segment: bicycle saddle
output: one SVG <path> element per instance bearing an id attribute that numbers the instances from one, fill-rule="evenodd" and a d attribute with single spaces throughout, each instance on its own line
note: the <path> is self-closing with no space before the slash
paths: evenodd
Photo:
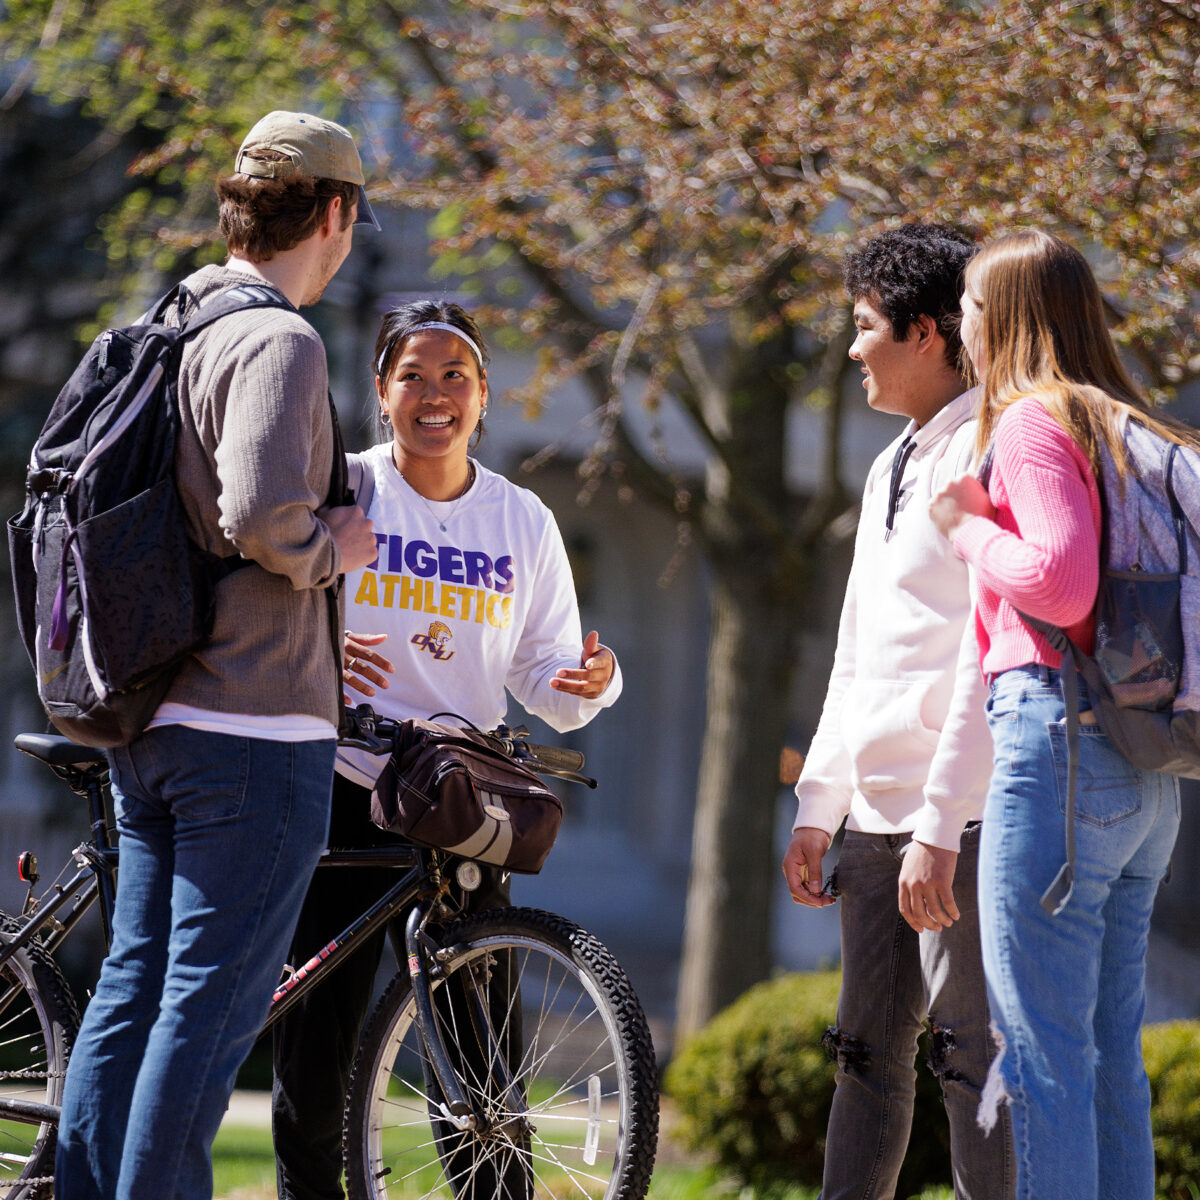
<path id="1" fill-rule="evenodd" d="M 14 744 L 18 750 L 30 755 L 51 766 L 84 768 L 90 765 L 104 763 L 106 759 L 104 750 L 80 745 L 60 735 L 24 733 L 14 737 Z"/>

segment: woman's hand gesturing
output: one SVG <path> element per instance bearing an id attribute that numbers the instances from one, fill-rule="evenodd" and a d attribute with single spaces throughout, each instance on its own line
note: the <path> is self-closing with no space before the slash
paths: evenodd
<path id="1" fill-rule="evenodd" d="M 613 675 L 615 660 L 610 650 L 600 644 L 597 631 L 589 631 L 584 643 L 580 669 L 560 668 L 550 682 L 551 688 L 576 695 L 585 699 L 595 699 L 605 691 Z"/>
<path id="2" fill-rule="evenodd" d="M 373 648 L 387 640 L 387 634 L 359 634 L 347 630 L 344 639 L 343 669 L 345 685 L 367 697 L 375 696 L 377 687 L 387 689 L 390 685 L 385 673 L 394 673 L 393 663 Z M 344 702 L 348 705 L 354 703 L 348 695 L 344 695 Z"/>

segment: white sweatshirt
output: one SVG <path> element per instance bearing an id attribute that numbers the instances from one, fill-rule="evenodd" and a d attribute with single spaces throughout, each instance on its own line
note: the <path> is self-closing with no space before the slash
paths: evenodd
<path id="1" fill-rule="evenodd" d="M 956 851 L 964 825 L 980 818 L 992 765 L 992 742 L 985 715 L 986 687 L 978 668 L 968 568 L 928 518 L 930 500 L 946 483 L 970 469 L 975 431 L 971 415 L 976 395 L 961 395 L 918 430 L 913 424 L 876 459 L 866 482 L 851 571 L 841 617 L 834 666 L 820 721 L 796 788 L 799 804 L 794 829 L 807 825 L 823 829 L 832 837 L 844 819 L 848 829 L 872 833 L 912 833 L 917 841 Z M 899 446 L 910 436 L 915 445 L 901 473 L 891 537 L 885 535 L 893 464 Z"/>
<path id="2" fill-rule="evenodd" d="M 346 628 L 354 633 L 387 633 L 388 639 L 377 649 L 395 665 L 387 689 L 377 688 L 371 703 L 380 716 L 429 718 L 445 711 L 487 730 L 506 717 L 506 688 L 525 708 L 560 731 L 578 728 L 616 700 L 623 686 L 618 666 L 603 695 L 591 701 L 552 689 L 548 683 L 560 667 L 579 668 L 583 638 L 572 576 L 563 541 L 552 513 L 534 494 L 475 463 L 476 480 L 463 498 L 439 503 L 421 498 L 395 470 L 389 442 L 366 451 L 376 484 L 369 511 L 380 553 L 374 564 L 346 575 Z M 338 748 L 337 772 L 366 787 L 372 786 L 386 760 L 358 750 Z"/>

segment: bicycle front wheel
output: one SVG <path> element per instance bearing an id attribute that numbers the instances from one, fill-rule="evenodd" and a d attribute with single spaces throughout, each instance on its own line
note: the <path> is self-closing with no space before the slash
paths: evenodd
<path id="1" fill-rule="evenodd" d="M 443 931 L 439 975 L 433 982 L 435 1016 L 465 1096 L 484 1120 L 474 1129 L 456 1128 L 445 1112 L 417 1023 L 416 1006 L 409 978 L 402 971 L 393 979 L 366 1026 L 353 1070 L 346 1110 L 344 1140 L 347 1193 L 351 1200 L 414 1200 L 419 1197 L 452 1197 L 456 1200 L 536 1200 L 582 1196 L 597 1200 L 642 1200 L 648 1187 L 657 1143 L 658 1095 L 652 1042 L 642 1009 L 624 972 L 601 942 L 561 917 L 531 909 L 501 909 L 464 920 Z"/>
<path id="2" fill-rule="evenodd" d="M 79 1027 L 78 1011 L 68 986 L 55 961 L 37 945 L 23 947 L 0 968 L 0 1098 L 56 1106 L 61 1104 L 67 1059 Z M 0 1196 L 7 1200 L 30 1200 L 51 1195 L 57 1123 L 0 1113 Z M 16 927 L 14 920 L 0 913 L 0 939 Z"/>

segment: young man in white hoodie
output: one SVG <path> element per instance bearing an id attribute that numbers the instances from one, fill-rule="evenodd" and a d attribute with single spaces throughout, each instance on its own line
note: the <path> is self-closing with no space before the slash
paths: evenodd
<path id="1" fill-rule="evenodd" d="M 821 718 L 796 789 L 800 804 L 782 869 L 796 903 L 818 908 L 840 900 L 843 979 L 836 1024 L 825 1041 L 838 1067 L 827 1137 L 822 1200 L 890 1200 L 911 1134 L 917 1039 L 928 1017 L 932 1035 L 929 1067 L 940 1080 L 950 1125 L 955 1193 L 958 1200 L 1011 1197 L 1015 1173 L 1007 1122 L 985 1136 L 974 1120 L 993 1051 L 978 934 L 976 883 L 979 825 L 993 757 L 984 711 L 986 690 L 976 662 L 967 569 L 930 522 L 929 503 L 945 482 L 969 470 L 974 432 L 971 393 L 964 394 L 958 331 L 962 271 L 975 249 L 962 234 L 940 225 L 908 225 L 875 238 L 848 258 L 844 271 L 858 333 L 849 353 L 862 367 L 868 405 L 909 419 L 904 433 L 875 460 L 866 484 L 832 675 Z M 843 822 L 845 838 L 828 887 L 823 886 L 823 859 Z"/>

